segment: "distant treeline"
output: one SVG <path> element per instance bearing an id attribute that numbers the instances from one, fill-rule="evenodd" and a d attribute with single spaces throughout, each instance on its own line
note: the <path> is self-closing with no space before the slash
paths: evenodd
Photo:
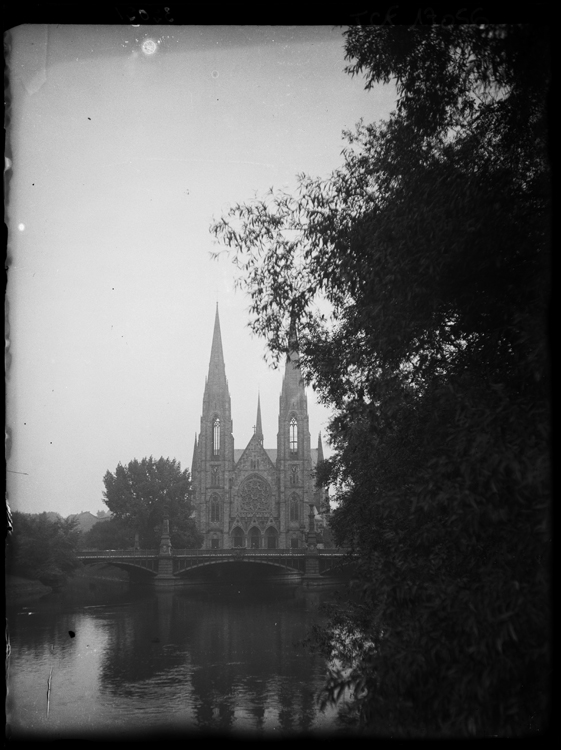
<path id="1" fill-rule="evenodd" d="M 11 516 L 12 527 L 8 537 L 6 551 L 6 570 L 8 574 L 39 581 L 45 585 L 57 588 L 62 585 L 80 564 L 76 557 L 81 537 L 76 519 L 64 519 L 51 513 L 31 514 L 15 512 Z"/>

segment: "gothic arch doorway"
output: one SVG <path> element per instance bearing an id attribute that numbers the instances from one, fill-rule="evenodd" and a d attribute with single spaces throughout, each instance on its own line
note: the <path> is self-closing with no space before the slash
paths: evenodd
<path id="1" fill-rule="evenodd" d="M 232 533 L 232 542 L 234 548 L 240 548 L 244 546 L 244 535 L 243 530 L 239 527 L 235 527 Z"/>
<path id="2" fill-rule="evenodd" d="M 278 534 L 275 528 L 269 526 L 265 533 L 266 545 L 265 545 L 267 549 L 276 549 L 278 546 Z"/>
<path id="3" fill-rule="evenodd" d="M 260 532 L 258 528 L 254 526 L 250 529 L 248 537 L 249 537 L 249 545 L 250 549 L 259 549 L 260 547 L 261 536 Z"/>

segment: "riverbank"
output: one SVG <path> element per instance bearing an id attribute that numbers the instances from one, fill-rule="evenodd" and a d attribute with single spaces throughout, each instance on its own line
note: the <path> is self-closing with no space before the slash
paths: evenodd
<path id="1" fill-rule="evenodd" d="M 6 601 L 20 603 L 27 600 L 34 600 L 52 592 L 52 588 L 43 584 L 37 580 L 28 579 L 18 576 L 10 575 L 6 575 Z"/>

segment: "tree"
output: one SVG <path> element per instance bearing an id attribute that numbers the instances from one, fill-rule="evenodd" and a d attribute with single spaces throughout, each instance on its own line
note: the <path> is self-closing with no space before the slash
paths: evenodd
<path id="1" fill-rule="evenodd" d="M 140 543 L 143 548 L 155 548 L 159 546 L 164 513 L 167 509 L 169 515 L 172 546 L 182 548 L 199 548 L 202 542 L 202 537 L 196 528 L 194 521 L 191 517 L 193 510 L 191 500 L 192 494 L 189 470 L 181 470 L 180 463 L 175 460 L 161 458 L 156 460 L 151 457 L 141 461 L 133 460 L 126 466 L 119 464 L 114 473 L 107 472 L 104 478 L 105 491 L 103 495 L 104 501 L 116 520 L 129 530 L 131 534 L 138 533 Z"/>
<path id="2" fill-rule="evenodd" d="M 54 588 L 59 588 L 80 564 L 76 557 L 80 534 L 75 520 L 58 518 L 50 519 L 46 513 L 36 515 L 15 512 L 11 515 L 13 528 L 7 546 L 7 569 L 9 573 L 32 579 Z"/>
<path id="3" fill-rule="evenodd" d="M 114 518 L 110 518 L 107 520 L 103 520 L 95 524 L 89 531 L 82 535 L 81 542 L 81 547 L 85 549 L 125 549 L 132 548 L 134 544 L 134 532 L 129 524 L 122 519 Z"/>
<path id="4" fill-rule="evenodd" d="M 548 675 L 549 401 L 547 342 L 549 177 L 545 109 L 549 72 L 547 33 L 537 27 L 453 27 L 355 27 L 346 32 L 347 73 L 365 75 L 367 87 L 394 79 L 398 93 L 396 109 L 387 122 L 359 126 L 345 134 L 344 164 L 325 181 L 300 175 L 297 195 L 271 190 L 264 199 L 234 207 L 211 227 L 241 272 L 237 283 L 251 295 L 251 328 L 265 337 L 273 359 L 285 353 L 291 320 L 298 321 L 301 369 L 333 413 L 329 432 L 335 456 L 321 469 L 321 481 L 335 484 L 337 506 L 329 522 L 339 545 L 350 545 L 359 558 L 361 601 L 336 618 L 319 639 L 327 655 L 337 655 L 347 669 L 332 672 L 325 697 L 333 699 L 346 685 L 354 689 L 356 714 L 362 726 L 392 733 L 514 734 L 544 722 Z M 351 652 L 340 646 L 342 633 L 353 633 Z"/>

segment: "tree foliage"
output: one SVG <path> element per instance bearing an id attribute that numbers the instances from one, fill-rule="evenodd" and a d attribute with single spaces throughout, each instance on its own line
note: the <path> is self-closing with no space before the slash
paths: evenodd
<path id="1" fill-rule="evenodd" d="M 334 412 L 329 435 L 335 454 L 322 471 L 335 486 L 337 506 L 330 523 L 339 544 L 350 545 L 359 556 L 362 585 L 360 602 L 345 615 L 362 635 L 363 649 L 344 670 L 333 671 L 326 695 L 332 698 L 346 685 L 354 689 L 356 711 L 362 726 L 395 733 L 512 734 L 543 722 L 548 673 L 549 385 L 545 329 L 548 297 L 549 191 L 545 106 L 549 75 L 548 36 L 540 27 L 356 27 L 346 31 L 347 73 L 365 75 L 367 88 L 393 79 L 397 87 L 396 110 L 385 123 L 363 124 L 346 133 L 342 167 L 325 180 L 300 175 L 297 195 L 271 190 L 264 199 L 234 207 L 211 228 L 240 270 L 238 284 L 251 294 L 251 328 L 265 337 L 274 358 L 286 352 L 291 317 L 298 318 L 302 371 Z M 332 654 L 342 625 L 336 621 L 322 643 Z"/>
<path id="2" fill-rule="evenodd" d="M 202 538 L 191 517 L 193 509 L 191 500 L 192 492 L 189 470 L 181 470 L 180 463 L 175 460 L 149 457 L 141 460 L 133 460 L 126 466 L 119 464 L 114 473 L 108 471 L 104 478 L 105 489 L 103 496 L 105 503 L 122 529 L 127 528 L 134 539 L 134 534 L 138 532 L 141 548 L 155 548 L 159 546 L 165 510 L 169 513 L 172 546 L 179 548 L 199 548 L 202 542 Z M 113 524 L 112 530 L 117 530 L 117 524 Z M 111 520 L 101 523 L 110 524 Z"/>
<path id="3" fill-rule="evenodd" d="M 39 581 L 45 585 L 55 588 L 60 587 L 80 564 L 76 557 L 80 534 L 75 519 L 50 519 L 47 513 L 33 514 L 14 512 L 12 516 L 12 530 L 8 541 L 6 560 L 8 573 Z"/>
<path id="4" fill-rule="evenodd" d="M 83 534 L 80 542 L 80 546 L 85 549 L 126 549 L 134 547 L 134 532 L 130 524 L 126 520 L 115 518 L 110 518 L 107 520 L 102 520 L 95 524 L 90 530 Z"/>

